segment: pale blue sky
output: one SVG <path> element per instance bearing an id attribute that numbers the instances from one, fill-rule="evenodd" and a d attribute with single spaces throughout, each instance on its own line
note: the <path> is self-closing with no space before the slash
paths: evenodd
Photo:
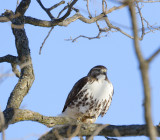
<path id="1" fill-rule="evenodd" d="M 95 24 L 85 24 L 77 20 L 76 22 L 72 23 L 66 27 L 55 27 L 45 44 L 42 50 L 42 54 L 39 56 L 39 49 L 50 28 L 37 27 L 30 25 L 25 25 L 26 31 L 29 41 L 35 76 L 35 80 L 33 85 L 27 96 L 24 99 L 22 103 L 21 108 L 29 109 L 47 116 L 55 116 L 61 113 L 67 96 L 76 81 L 85 76 L 92 67 L 96 65 L 105 65 L 108 69 L 108 77 L 114 86 L 114 96 L 109 110 L 103 118 L 99 117 L 97 123 L 118 125 L 139 124 L 144 124 L 143 109 L 143 92 L 139 68 L 133 46 L 133 40 L 125 36 L 118 32 L 110 32 L 105 38 L 90 40 L 80 38 L 77 42 L 73 43 L 69 41 L 65 41 L 65 39 L 74 38 L 80 35 L 96 36 L 98 31 Z M 6 136 L 7 140 L 14 140 L 25 139 L 33 140 L 38 138 L 41 134 L 45 133 L 49 129 L 43 125 L 35 122 L 31 122 L 20 122 L 10 126 L 6 131 Z M 160 77 L 159 73 L 160 69 L 160 55 L 151 63 L 149 72 L 152 94 L 152 113 L 154 124 L 157 125 L 160 121 L 159 117 L 160 113 L 159 107 L 160 105 Z M 0 23 L 0 57 L 8 54 L 17 55 L 14 40 L 9 21 L 8 23 Z M 157 31 L 153 33 L 147 34 L 142 42 L 140 42 L 142 53 L 147 59 L 160 45 L 160 32 Z M 0 105 L 3 111 L 4 110 L 9 96 L 18 80 L 14 75 L 4 80 L 0 85 Z M 152 24 L 160 25 L 159 10 L 160 3 L 154 4 L 145 4 L 143 8 L 144 16 Z M 114 23 L 115 23 L 131 27 L 130 23 L 129 12 L 127 8 L 116 11 L 108 15 L 109 19 Z M 42 19 L 50 20 L 49 19 L 46 14 L 39 6 L 36 1 L 32 1 L 26 15 Z M 0 0 L 0 13 L 4 13 L 4 9 L 15 10 L 16 4 L 16 0 Z M 11 70 L 10 64 L 4 63 L 0 63 L 0 73 L 2 73 Z M 119 138 L 119 140 L 133 139 L 138 140 L 146 140 L 149 138 L 143 137 L 133 137 L 129 138 Z M 80 3 L 76 5 L 82 12 L 87 17 L 85 6 Z M 95 3 L 98 5 L 98 0 L 93 0 L 92 3 L 96 8 Z M 54 4 L 54 1 L 50 3 L 46 2 L 46 6 Z M 114 3 L 108 3 L 110 8 Z M 129 33 L 132 33 L 127 29 L 123 29 Z M 102 20 L 101 25 L 104 26 L 105 24 Z"/>

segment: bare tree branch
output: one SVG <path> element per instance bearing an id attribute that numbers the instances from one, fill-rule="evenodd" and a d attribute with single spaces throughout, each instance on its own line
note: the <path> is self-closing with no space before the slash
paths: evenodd
<path id="1" fill-rule="evenodd" d="M 65 117 L 52 117 L 44 116 L 36 112 L 30 111 L 31 110 L 14 109 L 9 108 L 4 111 L 5 121 L 5 127 L 6 129 L 9 124 L 13 124 L 22 121 L 33 121 L 38 122 L 47 126 L 47 127 L 51 127 L 56 126 L 44 137 L 56 137 L 54 133 L 55 130 L 57 130 L 61 136 L 72 137 L 76 135 L 85 136 L 94 136 L 92 135 L 100 131 L 100 129 L 97 130 L 97 128 L 104 128 L 105 127 L 98 135 L 103 136 L 109 136 L 113 137 L 122 136 L 140 136 L 144 135 L 147 136 L 147 126 L 145 125 L 133 125 L 117 126 L 113 125 L 89 124 L 80 124 L 81 126 L 78 130 L 80 131 L 78 134 L 77 130 L 77 126 L 75 125 L 72 129 L 70 128 L 72 124 L 76 124 L 78 123 L 77 120 Z M 157 126 L 157 130 L 160 137 L 160 126 Z M 119 135 L 115 134 L 115 130 L 118 131 Z M 0 131 L 2 131 L 2 127 L 0 124 Z M 59 126 L 62 125 L 64 126 Z"/>
<path id="2" fill-rule="evenodd" d="M 139 6 L 138 2 L 136 2 L 136 7 L 137 7 L 140 18 L 141 18 L 142 30 L 141 29 L 142 32 L 140 40 L 143 40 L 143 38 L 145 34 L 144 21 L 142 20 L 144 20 L 142 16 L 141 10 Z"/>
<path id="3" fill-rule="evenodd" d="M 65 15 L 58 19 L 56 20 L 60 22 L 62 21 L 70 15 L 73 5 L 77 3 L 76 2 L 79 0 L 74 0 L 68 5 L 68 9 Z"/>
<path id="4" fill-rule="evenodd" d="M 37 0 L 37 1 L 41 7 L 47 14 L 51 19 L 54 19 L 55 18 L 51 13 L 49 9 L 45 8 L 41 1 L 42 0 Z"/>
<path id="5" fill-rule="evenodd" d="M 89 16 L 89 18 L 92 18 L 92 16 L 89 9 L 89 0 L 87 0 L 87 6 L 86 4 Z"/>
<path id="6" fill-rule="evenodd" d="M 45 38 L 40 48 L 39 53 L 40 55 L 41 53 L 41 49 L 42 51 L 43 46 L 50 34 L 54 27 L 52 27 Z"/>
<path id="7" fill-rule="evenodd" d="M 68 11 L 68 14 L 66 13 L 62 18 L 51 21 L 47 21 L 34 18 L 26 16 L 24 16 L 25 23 L 37 26 L 46 27 L 52 27 L 57 25 L 62 26 L 66 26 L 78 19 L 82 21 L 82 22 L 89 23 L 87 24 L 93 23 L 103 18 L 104 16 L 104 14 L 103 13 L 97 16 L 90 19 L 85 18 L 84 16 L 79 13 L 77 13 L 71 17 L 67 18 L 69 19 L 64 20 L 68 15 L 73 7 L 72 6 L 78 1 L 74 1 L 70 4 L 69 8 L 70 7 Z M 7 17 L 4 15 L 2 16 L 0 16 L 0 22 L 7 22 L 18 16 L 20 15 L 12 15 L 11 17 Z M 107 14 L 108 14 L 118 9 L 120 9 L 126 6 L 125 4 L 123 5 L 122 5 L 118 7 L 113 7 L 104 13 Z"/>
<path id="8" fill-rule="evenodd" d="M 120 134 L 120 135 L 124 137 L 127 136 L 147 136 L 147 126 L 145 125 L 124 125 L 118 126 L 112 125 L 108 125 L 103 129 L 102 129 L 98 135 L 98 136 L 113 137 L 117 137 L 114 131 L 117 130 Z M 71 125 L 62 125 L 64 126 L 59 126 L 55 127 L 50 131 L 39 138 L 39 140 L 51 140 L 49 139 L 56 140 L 57 138 L 56 134 L 55 136 L 55 131 L 57 131 L 61 137 L 66 138 L 67 138 L 67 132 L 69 128 L 70 130 Z M 92 136 L 97 130 L 97 128 L 101 128 L 106 125 L 98 124 L 81 124 L 81 126 L 78 135 L 83 136 Z M 77 125 L 72 125 L 71 133 L 73 133 L 77 127 Z M 156 126 L 158 132 L 160 135 L 160 127 L 158 126 Z"/>
<path id="9" fill-rule="evenodd" d="M 19 65 L 25 65 L 26 63 L 30 63 L 29 64 L 21 68 L 21 76 L 19 80 L 11 94 L 8 100 L 7 107 L 8 108 L 19 108 L 20 105 L 24 97 L 28 92 L 34 80 L 34 76 L 32 64 L 30 54 L 30 50 L 28 44 L 28 39 L 25 32 L 24 28 L 18 28 L 18 29 L 12 26 L 12 30 L 14 35 L 15 35 L 15 42 L 17 50 L 18 55 Z M 12 20 L 12 24 L 15 25 L 23 25 L 24 23 L 23 17 L 22 17 L 27 9 L 30 3 L 30 0 L 22 0 L 18 7 L 17 8 L 15 14 L 19 13 L 20 16 Z"/>
<path id="10" fill-rule="evenodd" d="M 111 30 L 112 28 L 120 32 L 128 37 L 132 39 L 134 39 L 134 37 L 128 34 L 122 30 L 118 27 L 112 25 L 109 20 L 107 16 L 105 17 L 105 21 L 107 25 Z"/>
<path id="11" fill-rule="evenodd" d="M 26 11 L 28 8 L 30 4 L 31 0 L 22 0 L 16 9 L 15 13 L 17 14 L 17 13 L 21 14 L 18 16 L 23 16 Z"/>
<path id="12" fill-rule="evenodd" d="M 63 0 L 58 3 L 54 5 L 47 9 L 51 10 L 50 11 L 56 8 L 62 4 L 64 4 L 66 2 Z"/>
<path id="13" fill-rule="evenodd" d="M 117 7 L 115 6 L 111 8 L 107 11 L 104 13 L 107 14 L 111 13 L 111 12 L 116 10 L 121 9 L 127 6 L 125 3 L 123 4 L 122 5 Z"/>
<path id="14" fill-rule="evenodd" d="M 136 14 L 134 4 L 133 5 L 132 1 L 128 1 L 130 12 L 132 20 L 132 23 L 134 35 L 134 48 L 139 62 L 140 68 L 143 84 L 145 99 L 144 103 L 145 115 L 145 122 L 146 120 L 148 134 L 151 140 L 156 140 L 156 136 L 157 136 L 155 127 L 153 125 L 151 114 L 151 94 L 149 81 L 148 74 L 148 66 L 149 68 L 147 61 L 143 58 L 140 48 L 138 36 L 137 23 L 136 18 Z"/>
<path id="15" fill-rule="evenodd" d="M 10 55 L 7 55 L 3 57 L 0 57 L 0 64 L 2 62 L 6 62 L 11 63 L 12 69 L 12 70 L 18 78 L 20 77 L 20 73 L 18 69 L 17 70 L 17 65 L 19 65 L 19 62 L 18 57 Z"/>
<path id="16" fill-rule="evenodd" d="M 3 62 L 5 62 L 17 64 L 19 63 L 19 61 L 17 57 L 12 55 L 5 55 L 7 56 L 0 57 L 0 63 Z"/>
<path id="17" fill-rule="evenodd" d="M 36 112 L 31 111 L 29 110 L 25 110 L 13 108 L 9 108 L 7 109 L 2 113 L 4 113 L 5 121 L 5 127 L 6 129 L 9 124 L 12 124 L 23 121 L 33 121 L 38 122 L 47 126 L 48 127 L 52 127 L 56 125 L 72 124 L 76 124 L 77 122 L 78 121 L 70 118 L 62 117 L 52 117 L 44 116 Z M 3 127 L 0 124 L 0 132 L 1 132 Z"/>
<path id="18" fill-rule="evenodd" d="M 155 51 L 147 60 L 148 64 L 149 63 L 160 53 L 160 48 L 157 48 L 159 49 Z"/>
<path id="19" fill-rule="evenodd" d="M 47 14 L 52 20 L 56 18 L 51 14 L 51 9 L 52 11 L 55 7 L 56 8 L 62 4 L 64 4 L 66 2 L 64 1 L 63 0 L 58 3 L 54 5 L 49 8 L 45 8 L 41 1 L 42 0 L 37 0 L 37 1 L 41 7 Z"/>

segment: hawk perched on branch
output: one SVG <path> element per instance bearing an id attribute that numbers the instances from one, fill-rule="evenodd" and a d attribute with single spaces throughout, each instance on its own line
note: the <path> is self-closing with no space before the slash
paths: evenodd
<path id="1" fill-rule="evenodd" d="M 94 123 L 98 117 L 99 115 L 100 117 L 101 114 L 102 118 L 107 111 L 110 105 L 112 100 L 113 90 L 113 86 L 111 82 L 108 79 L 106 74 L 107 70 L 104 66 L 98 65 L 100 66 L 96 66 L 91 69 L 86 77 L 84 77 L 77 82 L 72 89 L 69 94 L 65 103 L 61 116 L 72 117 L 70 118 L 76 119 L 82 122 L 90 123 Z"/>

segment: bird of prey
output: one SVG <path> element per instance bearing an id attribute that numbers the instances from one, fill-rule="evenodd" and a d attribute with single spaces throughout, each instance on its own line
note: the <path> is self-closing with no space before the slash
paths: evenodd
<path id="1" fill-rule="evenodd" d="M 106 71 L 107 73 L 107 68 L 101 65 L 97 65 L 99 66 L 96 66 L 91 69 L 86 77 L 84 77 L 77 82 L 75 84 L 69 94 L 66 100 L 61 116 L 66 117 L 72 117 L 70 118 L 76 119 L 81 122 L 88 123 L 94 123 L 98 117 L 99 115 L 100 117 L 101 114 L 102 118 L 107 111 L 108 110 L 112 100 L 113 92 L 113 86 L 112 84 L 107 77 Z"/>

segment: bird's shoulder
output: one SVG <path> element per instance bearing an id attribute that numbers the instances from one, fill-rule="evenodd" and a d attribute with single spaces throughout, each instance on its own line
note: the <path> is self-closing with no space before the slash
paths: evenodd
<path id="1" fill-rule="evenodd" d="M 86 84 L 87 86 L 87 83 L 92 83 L 93 82 L 93 78 L 88 76 L 87 76 L 85 77 L 84 77 L 77 81 L 70 92 L 67 98 L 62 112 L 64 112 L 67 107 L 74 99 L 83 88 Z"/>

